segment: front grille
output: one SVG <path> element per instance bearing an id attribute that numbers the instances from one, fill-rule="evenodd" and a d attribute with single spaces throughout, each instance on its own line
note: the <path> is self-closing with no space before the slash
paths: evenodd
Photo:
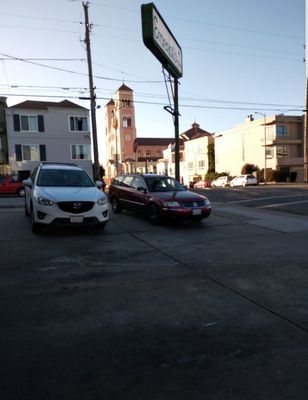
<path id="1" fill-rule="evenodd" d="M 203 200 L 197 200 L 199 201 L 194 201 L 184 202 L 182 203 L 184 207 L 191 208 L 200 207 L 204 207 L 205 204 Z"/>
<path id="2" fill-rule="evenodd" d="M 94 205 L 94 202 L 84 201 L 76 201 L 72 202 L 59 202 L 58 205 L 61 210 L 65 212 L 73 214 L 77 214 L 84 213 L 92 209 Z"/>
<path id="3" fill-rule="evenodd" d="M 74 226 L 87 225 L 91 225 L 99 223 L 98 219 L 95 217 L 86 217 L 88 218 L 84 218 L 83 223 L 80 224 L 76 223 L 71 223 L 71 222 L 69 218 L 56 218 L 53 220 L 51 225 L 64 226 Z"/>

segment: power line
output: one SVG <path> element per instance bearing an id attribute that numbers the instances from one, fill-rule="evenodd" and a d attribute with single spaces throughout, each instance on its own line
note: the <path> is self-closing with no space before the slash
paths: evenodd
<path id="1" fill-rule="evenodd" d="M 251 103 L 251 105 L 261 105 L 263 108 L 251 107 L 243 107 L 221 106 L 201 105 L 185 104 L 181 104 L 181 107 L 185 108 L 202 109 L 207 109 L 230 110 L 243 110 L 248 111 L 254 109 L 254 111 L 258 110 L 267 111 L 290 111 L 289 109 L 291 107 L 295 108 L 291 111 L 297 112 L 303 112 L 304 106 L 294 105 L 286 105 L 276 104 L 277 107 L 264 108 L 263 106 L 268 106 L 267 104 L 257 103 Z M 76 99 L 80 100 L 79 96 L 67 96 L 55 95 L 21 94 L 2 93 L 1 96 L 20 97 L 24 97 L 47 98 L 65 98 Z M 163 106 L 167 103 L 144 101 L 138 100 L 134 100 L 134 104 L 142 104 L 146 105 Z M 97 96 L 96 99 L 109 101 L 110 97 Z M 289 108 L 287 110 L 282 110 L 284 109 L 278 107 Z"/>

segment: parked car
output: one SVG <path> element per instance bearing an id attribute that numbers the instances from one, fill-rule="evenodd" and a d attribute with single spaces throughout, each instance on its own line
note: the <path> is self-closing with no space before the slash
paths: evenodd
<path id="1" fill-rule="evenodd" d="M 231 180 L 230 185 L 231 187 L 238 186 L 256 185 L 258 184 L 258 180 L 257 179 L 254 175 L 250 174 L 245 174 L 247 175 L 243 175 L 237 176 Z"/>
<path id="2" fill-rule="evenodd" d="M 101 190 L 102 186 L 102 182 L 94 182 L 84 169 L 75 164 L 53 163 L 41 163 L 33 172 L 29 178 L 23 181 L 25 186 L 25 212 L 27 216 L 31 216 L 32 233 L 37 233 L 43 225 L 79 226 L 92 225 L 103 228 L 109 219 L 108 206 L 109 203 L 107 195 Z"/>
<path id="3" fill-rule="evenodd" d="M 164 221 L 176 219 L 181 220 L 187 219 L 192 220 L 201 220 L 210 216 L 211 210 L 211 206 L 207 197 L 191 192 L 184 187 L 177 181 L 171 177 L 163 175 L 151 174 L 123 174 L 115 177 L 109 188 L 109 196 L 113 211 L 118 214 L 124 209 L 148 216 L 151 224 L 158 224 Z"/>
<path id="4" fill-rule="evenodd" d="M 211 186 L 214 187 L 224 187 L 230 184 L 228 176 L 221 176 L 216 179 L 212 181 Z"/>
<path id="5" fill-rule="evenodd" d="M 211 182 L 208 180 L 201 180 L 197 182 L 196 181 L 193 185 L 193 188 L 203 188 L 201 189 L 209 188 L 211 186 Z"/>
<path id="6" fill-rule="evenodd" d="M 20 196 L 24 196 L 25 194 L 24 184 L 20 181 L 14 179 L 13 177 L 9 176 L 0 176 L 0 194 L 16 194 Z"/>

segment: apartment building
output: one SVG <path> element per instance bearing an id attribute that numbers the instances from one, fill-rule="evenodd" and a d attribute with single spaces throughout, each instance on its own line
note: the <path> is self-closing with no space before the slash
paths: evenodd
<path id="1" fill-rule="evenodd" d="M 225 172 L 231 175 L 240 175 L 243 165 L 247 163 L 256 165 L 261 170 L 265 168 L 268 174 L 271 171 L 278 171 L 281 180 L 295 180 L 302 183 L 304 178 L 303 172 L 304 148 L 303 149 L 304 120 L 304 116 L 288 116 L 281 114 L 268 116 L 262 113 L 261 118 L 256 118 L 252 115 L 247 117 L 244 123 L 237 125 L 233 128 L 215 133 L 215 158 L 216 172 Z"/>
<path id="2" fill-rule="evenodd" d="M 211 151 L 213 152 L 214 144 L 214 138 L 212 134 L 200 128 L 199 124 L 194 123 L 190 129 L 180 135 L 184 142 L 184 155 L 185 159 L 184 166 L 184 170 L 182 174 L 184 177 L 184 183 L 188 185 L 192 182 L 194 182 L 204 178 L 208 171 L 214 172 L 214 154 L 212 152 L 213 158 L 211 160 Z"/>
<path id="3" fill-rule="evenodd" d="M 93 176 L 91 153 L 91 140 L 89 126 L 89 110 L 67 100 L 59 102 L 29 101 L 29 100 L 10 107 L 6 108 L 6 119 L 9 165 L 10 173 L 16 175 L 21 179 L 28 177 L 30 173 L 40 161 L 63 162 L 75 162 L 88 171 Z"/>

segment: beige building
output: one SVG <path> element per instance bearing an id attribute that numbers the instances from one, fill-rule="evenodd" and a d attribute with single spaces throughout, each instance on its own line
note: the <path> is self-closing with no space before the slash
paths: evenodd
<path id="1" fill-rule="evenodd" d="M 252 116 L 248 116 L 243 124 L 237 125 L 233 128 L 216 133 L 215 138 L 215 160 L 216 172 L 220 173 L 225 172 L 233 176 L 240 174 L 243 165 L 248 163 L 256 165 L 261 170 L 266 169 L 268 175 L 272 171 L 277 171 L 281 180 L 303 181 L 303 146 L 304 120 L 303 116 L 287 116 L 282 114 L 267 116 L 261 113 L 261 117 L 256 119 Z"/>

